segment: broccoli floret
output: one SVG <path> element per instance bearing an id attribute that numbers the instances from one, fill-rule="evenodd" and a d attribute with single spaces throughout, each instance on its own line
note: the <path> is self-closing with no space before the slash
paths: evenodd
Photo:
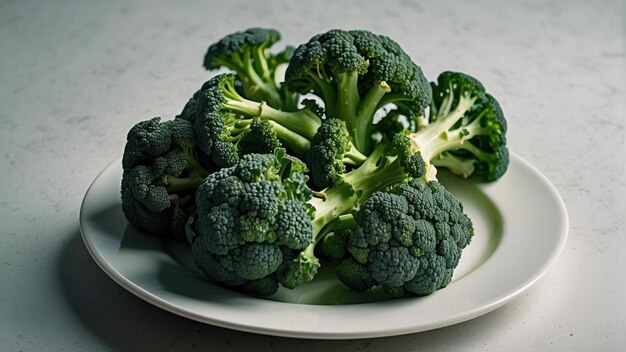
<path id="1" fill-rule="evenodd" d="M 508 167 L 509 157 L 505 136 L 507 127 L 505 118 L 499 104 L 494 97 L 485 92 L 483 85 L 476 79 L 463 73 L 446 71 L 438 77 L 437 83 L 432 83 L 433 97 L 428 118 L 422 120 L 422 126 L 417 132 L 409 134 L 414 151 L 420 151 L 425 161 L 448 168 L 451 172 L 466 177 L 476 175 L 488 181 L 494 181 L 503 175 Z"/>
<path id="2" fill-rule="evenodd" d="M 239 159 L 240 155 L 253 149 L 258 153 L 275 149 L 277 140 L 281 141 L 285 146 L 300 155 L 304 155 L 310 147 L 310 142 L 321 124 L 321 118 L 306 107 L 298 111 L 288 112 L 275 109 L 262 102 L 253 101 L 245 98 L 236 90 L 236 76 L 229 74 L 221 74 L 205 82 L 198 95 L 197 100 L 195 123 L 198 145 L 201 150 L 212 157 L 213 162 L 220 167 L 228 167 L 234 165 Z M 262 120 L 255 124 L 254 119 Z"/>
<path id="3" fill-rule="evenodd" d="M 469 244 L 474 233 L 471 220 L 464 214 L 462 204 L 438 182 L 434 181 L 425 182 L 421 179 L 414 179 L 407 183 L 394 186 L 387 191 L 376 192 L 364 202 L 356 217 L 357 229 L 349 236 L 347 247 L 351 256 L 338 266 L 337 276 L 344 284 L 356 290 L 364 290 L 381 284 L 386 291 L 395 296 L 406 294 L 427 295 L 447 285 L 451 280 L 453 271 L 458 264 L 462 250 Z"/>
<path id="4" fill-rule="evenodd" d="M 264 101 L 269 105 L 278 109 L 292 110 L 296 107 L 298 95 L 288 91 L 283 87 L 277 84 L 277 71 L 281 65 L 286 64 L 294 53 L 294 48 L 289 46 L 279 53 L 271 54 L 269 50 L 281 37 L 279 32 L 273 29 L 257 28 L 251 28 L 244 31 L 234 33 L 227 35 L 209 47 L 204 59 L 204 67 L 208 70 L 213 70 L 225 67 L 235 71 L 242 84 L 244 94 L 249 100 Z"/>
<path id="5" fill-rule="evenodd" d="M 313 241 L 312 230 L 312 208 L 306 204 L 312 193 L 306 186 L 305 165 L 296 159 L 285 156 L 284 151 L 279 149 L 275 154 L 249 154 L 242 157 L 234 166 L 222 169 L 208 176 L 199 187 L 197 193 L 197 212 L 190 222 L 188 238 L 192 245 L 193 256 L 199 268 L 210 277 L 227 285 L 236 286 L 263 296 L 273 294 L 280 283 L 287 287 L 294 287 L 303 280 L 312 278 L 320 265 L 314 257 L 309 260 L 303 253 Z M 300 261 L 302 265 L 296 265 L 294 259 Z"/>
<path id="6" fill-rule="evenodd" d="M 358 151 L 352 143 L 350 136 L 346 128 L 344 121 L 336 118 L 330 118 L 323 121 L 312 141 L 311 146 L 306 155 L 306 160 L 311 170 L 311 176 L 316 186 L 321 188 L 329 186 L 339 175 L 346 172 L 346 165 L 357 166 L 364 162 L 366 157 Z"/>
<path id="7" fill-rule="evenodd" d="M 177 238 L 184 238 L 184 226 L 189 216 L 195 209 L 194 197 L 196 188 L 208 173 L 198 161 L 193 127 L 187 120 L 179 119 L 163 122 L 158 117 L 140 122 L 129 131 L 122 161 L 123 173 L 121 187 L 122 209 L 129 222 L 139 229 L 160 235 L 170 234 Z"/>
<path id="8" fill-rule="evenodd" d="M 430 102 L 431 89 L 421 70 L 401 48 L 398 44 L 388 37 L 361 30 L 350 31 L 332 30 L 315 36 L 307 43 L 300 45 L 295 51 L 286 72 L 285 84 L 291 89 L 300 93 L 313 93 L 324 101 L 327 116 L 339 118 L 344 121 L 357 149 L 367 155 L 371 150 L 371 136 L 374 131 L 373 120 L 375 114 L 388 104 L 400 105 L 414 115 L 421 115 Z"/>

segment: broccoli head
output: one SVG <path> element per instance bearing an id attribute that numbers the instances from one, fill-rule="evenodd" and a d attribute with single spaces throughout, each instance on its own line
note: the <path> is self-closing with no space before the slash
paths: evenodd
<path id="1" fill-rule="evenodd" d="M 476 175 L 488 181 L 494 181 L 503 175 L 508 167 L 509 157 L 506 141 L 507 124 L 501 108 L 495 98 L 486 92 L 483 86 L 477 79 L 463 73 L 446 71 L 440 74 L 436 83 L 432 83 L 433 97 L 428 118 L 422 120 L 422 126 L 418 131 L 409 135 L 414 144 L 414 150 L 420 151 L 424 159 L 433 165 L 446 167 L 453 173 L 466 177 Z"/>
<path id="2" fill-rule="evenodd" d="M 427 295 L 448 284 L 459 261 L 462 251 L 469 243 L 473 235 L 472 221 L 464 214 L 462 204 L 438 182 L 434 181 L 425 182 L 420 179 L 414 179 L 409 182 L 391 187 L 388 191 L 376 192 L 365 201 L 355 217 L 357 225 L 356 230 L 351 233 L 347 241 L 347 246 L 350 256 L 339 265 L 336 271 L 339 279 L 349 287 L 358 290 L 365 290 L 377 285 L 382 285 L 385 290 L 395 296 L 406 294 Z"/>
<path id="3" fill-rule="evenodd" d="M 312 193 L 307 186 L 306 167 L 299 160 L 285 155 L 283 149 L 278 149 L 275 154 L 249 154 L 242 157 L 234 166 L 222 169 L 208 176 L 197 190 L 197 212 L 188 225 L 188 239 L 192 245 L 193 256 L 197 264 L 206 275 L 224 284 L 251 291 L 260 295 L 269 295 L 274 293 L 279 283 L 287 287 L 294 287 L 304 280 L 311 279 L 319 266 L 317 260 L 302 254 L 313 241 L 312 208 L 306 204 Z"/>
<path id="4" fill-rule="evenodd" d="M 293 47 L 289 46 L 279 53 L 271 54 L 269 50 L 281 37 L 280 33 L 274 29 L 256 28 L 251 28 L 246 30 L 229 34 L 210 46 L 204 58 L 204 67 L 208 70 L 213 70 L 225 67 L 235 71 L 242 84 L 244 94 L 248 99 L 265 102 L 274 108 L 291 110 L 296 107 L 298 95 L 290 92 L 277 84 L 278 80 L 277 73 L 278 68 L 289 61 L 294 51 Z"/>
<path id="5" fill-rule="evenodd" d="M 237 87 L 238 78 L 231 74 L 223 74 L 214 77 L 204 83 L 196 98 L 197 102 L 195 108 L 195 126 L 199 148 L 212 158 L 213 162 L 220 167 L 228 167 L 234 165 L 241 155 L 253 149 L 258 153 L 271 152 L 277 147 L 278 141 L 282 142 L 285 146 L 299 154 L 303 155 L 310 146 L 310 141 L 317 131 L 321 123 L 320 117 L 307 108 L 292 112 L 280 111 L 269 106 L 264 102 L 258 102 L 247 99 L 240 94 Z"/>
<path id="6" fill-rule="evenodd" d="M 312 93 L 323 99 L 327 116 L 338 118 L 344 121 L 357 149 L 364 154 L 371 152 L 371 137 L 374 130 L 373 120 L 375 114 L 388 104 L 398 105 L 415 115 L 421 115 L 430 102 L 431 89 L 422 71 L 401 48 L 398 44 L 388 37 L 361 30 L 331 30 L 315 36 L 308 42 L 299 46 L 295 51 L 286 72 L 285 83 L 289 88 L 300 93 Z"/>
<path id="7" fill-rule="evenodd" d="M 198 161 L 193 126 L 183 118 L 162 122 L 159 117 L 137 123 L 129 132 L 122 160 L 123 174 L 121 187 L 122 209 L 129 222 L 139 229 L 160 235 L 170 234 L 177 238 L 184 238 L 184 226 L 189 216 L 195 209 L 194 197 L 196 188 L 208 173 Z"/>

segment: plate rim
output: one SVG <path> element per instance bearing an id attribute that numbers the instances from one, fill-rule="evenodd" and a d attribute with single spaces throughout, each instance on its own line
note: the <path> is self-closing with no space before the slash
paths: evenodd
<path id="1" fill-rule="evenodd" d="M 330 332 L 310 330 L 302 330 L 272 327 L 255 324 L 244 324 L 208 316 L 182 308 L 177 304 L 167 300 L 137 284 L 118 271 L 102 254 L 93 240 L 89 238 L 86 228 L 86 205 L 93 188 L 102 177 L 114 164 L 119 163 L 121 157 L 108 164 L 98 173 L 86 191 L 81 204 L 79 215 L 79 224 L 81 236 L 90 255 L 96 263 L 114 282 L 141 299 L 171 313 L 206 324 L 247 332 L 276 336 L 296 338 L 337 340 L 341 339 L 372 338 L 402 335 L 435 329 L 456 324 L 470 320 L 495 310 L 519 296 L 544 276 L 557 260 L 562 252 L 567 241 L 569 229 L 569 219 L 565 203 L 557 189 L 544 174 L 533 165 L 516 153 L 510 151 L 511 162 L 518 162 L 532 173 L 548 190 L 551 198 L 558 207 L 556 210 L 560 217 L 554 222 L 559 229 L 558 240 L 547 258 L 537 270 L 523 282 L 512 288 L 506 293 L 492 299 L 489 303 L 468 311 L 462 312 L 430 322 L 427 326 L 413 325 L 401 327 L 394 327 L 386 329 L 382 327 L 374 331 L 370 330 L 361 331 L 354 329 L 349 332 Z M 325 313 L 329 308 L 336 309 L 343 306 L 306 305 L 298 305 L 317 312 Z M 271 305 L 276 304 L 295 304 L 263 300 Z"/>

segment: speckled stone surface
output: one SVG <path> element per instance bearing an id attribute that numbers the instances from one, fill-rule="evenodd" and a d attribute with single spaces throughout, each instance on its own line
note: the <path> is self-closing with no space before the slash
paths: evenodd
<path id="1" fill-rule="evenodd" d="M 184 1 L 2 1 L 0 12 L 0 351 L 101 351 L 330 351 L 622 351 L 626 348 L 625 253 L 626 178 L 624 57 L 625 19 L 624 3 L 619 1 L 375 1 L 256 1 Z M 79 235 L 78 213 L 83 195 L 98 172 L 121 155 L 126 132 L 137 121 L 155 116 L 173 117 L 208 75 L 200 66 L 206 46 L 225 34 L 252 26 L 271 26 L 282 31 L 285 43 L 297 43 L 329 28 L 362 28 L 389 35 L 401 44 L 432 78 L 447 68 L 475 74 L 500 101 L 508 117 L 510 148 L 535 165 L 555 184 L 565 201 L 570 215 L 570 235 L 562 255 L 549 272 L 524 295 L 495 312 L 461 324 L 419 334 L 379 339 L 343 341 L 305 341 L 248 334 L 200 324 L 157 309 L 122 289 L 104 274 L 90 258 Z"/>

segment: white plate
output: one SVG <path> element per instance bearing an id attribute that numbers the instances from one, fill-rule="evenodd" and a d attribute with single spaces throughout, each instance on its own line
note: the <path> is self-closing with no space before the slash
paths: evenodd
<path id="1" fill-rule="evenodd" d="M 239 330 L 271 335 L 306 338 L 341 339 L 390 336 L 418 332 L 450 325 L 474 318 L 496 309 L 519 295 L 543 275 L 556 260 L 565 243 L 568 229 L 568 218 L 564 203 L 553 185 L 536 169 L 517 155 L 512 153 L 510 167 L 505 176 L 495 183 L 479 183 L 459 179 L 446 174 L 440 175 L 440 181 L 462 201 L 475 226 L 475 237 L 463 255 L 452 282 L 446 287 L 429 296 L 384 300 L 379 290 L 363 294 L 352 293 L 335 280 L 331 273 L 323 272 L 313 282 L 293 291 L 282 289 L 270 299 L 262 299 L 238 293 L 207 281 L 198 273 L 184 244 L 161 240 L 139 232 L 129 225 L 122 214 L 120 197 L 121 161 L 116 161 L 103 170 L 86 193 L 80 213 L 81 232 L 87 248 L 99 266 L 117 283 L 139 297 L 161 308 L 182 316 L 213 325 Z"/>

